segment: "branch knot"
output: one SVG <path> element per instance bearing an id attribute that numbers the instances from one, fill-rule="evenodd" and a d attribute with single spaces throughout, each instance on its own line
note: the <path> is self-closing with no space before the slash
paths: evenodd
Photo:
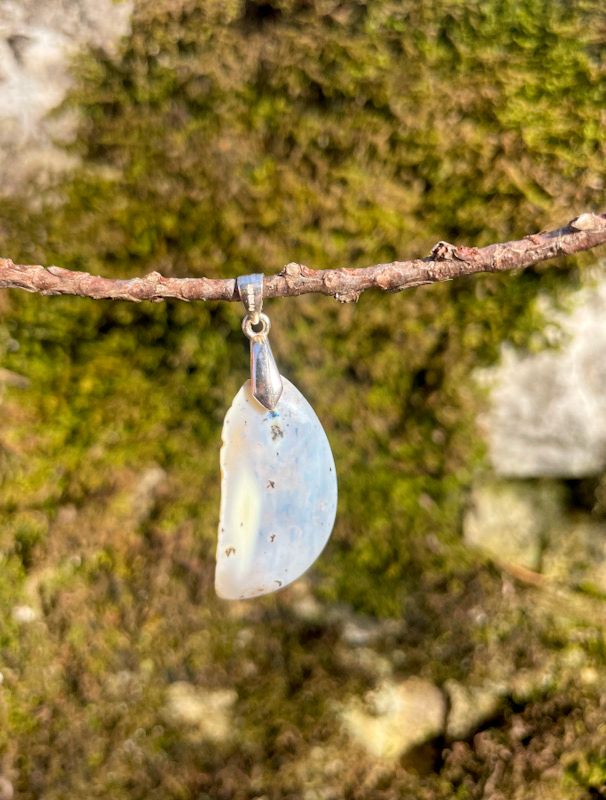
<path id="1" fill-rule="evenodd" d="M 582 231 L 597 231 L 606 230 L 606 219 L 603 215 L 599 215 L 588 212 L 582 214 L 574 219 L 568 225 L 575 230 Z"/>
<path id="2" fill-rule="evenodd" d="M 431 257 L 438 261 L 451 260 L 456 257 L 456 246 L 445 241 L 438 241 L 431 251 Z"/>
<path id="3" fill-rule="evenodd" d="M 295 262 L 291 262 L 286 264 L 280 272 L 280 276 L 287 278 L 296 278 L 301 276 L 303 268 L 301 264 Z"/>

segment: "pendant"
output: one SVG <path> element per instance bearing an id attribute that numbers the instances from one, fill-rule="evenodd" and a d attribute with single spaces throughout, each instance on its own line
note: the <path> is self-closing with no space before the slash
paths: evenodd
<path id="1" fill-rule="evenodd" d="M 239 390 L 224 420 L 221 455 L 221 503 L 215 578 L 216 593 L 224 599 L 246 599 L 277 591 L 300 577 L 320 555 L 332 531 L 337 508 L 337 485 L 335 465 L 328 439 L 313 409 L 295 386 L 279 374 L 268 340 L 271 323 L 262 312 L 263 275 L 250 275 L 238 279 L 238 288 L 247 312 L 242 327 L 250 342 L 251 378 Z"/>

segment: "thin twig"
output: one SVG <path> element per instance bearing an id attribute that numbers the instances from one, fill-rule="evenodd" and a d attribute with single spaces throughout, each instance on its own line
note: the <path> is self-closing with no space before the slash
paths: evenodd
<path id="1" fill-rule="evenodd" d="M 437 242 L 428 258 L 394 262 L 356 269 L 348 268 L 317 270 L 295 263 L 288 263 L 278 275 L 265 276 L 264 296 L 268 298 L 317 293 L 334 296 L 340 302 L 355 302 L 363 291 L 372 288 L 393 292 L 482 272 L 498 272 L 525 268 L 558 256 L 572 254 L 606 244 L 606 214 L 583 213 L 561 229 L 529 235 L 520 240 L 494 244 L 479 248 L 453 245 L 446 242 Z M 239 300 L 235 279 L 183 278 L 168 278 L 155 271 L 141 278 L 111 279 L 52 266 L 14 264 L 10 259 L 0 259 L 0 288 L 16 288 L 45 295 L 72 295 L 97 299 L 117 299 L 138 302 L 145 300 L 159 301 L 171 298 L 187 301 L 202 300 Z"/>

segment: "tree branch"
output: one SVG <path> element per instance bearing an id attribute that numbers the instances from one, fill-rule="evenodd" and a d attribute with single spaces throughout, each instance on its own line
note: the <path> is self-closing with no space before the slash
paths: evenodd
<path id="1" fill-rule="evenodd" d="M 348 268 L 317 270 L 295 263 L 287 264 L 278 275 L 265 276 L 263 295 L 267 298 L 317 293 L 334 296 L 340 302 L 355 302 L 363 291 L 372 288 L 393 292 L 482 272 L 498 272 L 524 268 L 546 260 L 587 250 L 606 243 L 606 214 L 583 213 L 561 229 L 529 235 L 520 240 L 494 244 L 480 248 L 455 246 L 446 242 L 437 242 L 428 258 L 394 262 L 356 269 Z M 235 279 L 183 278 L 167 278 L 155 271 L 141 278 L 126 279 L 109 279 L 83 272 L 71 271 L 54 266 L 18 265 L 7 259 L 0 259 L 0 288 L 16 288 L 45 295 L 72 295 L 97 299 L 117 299 L 138 302 L 145 300 L 159 301 L 171 298 L 187 301 L 200 300 L 239 300 Z"/>

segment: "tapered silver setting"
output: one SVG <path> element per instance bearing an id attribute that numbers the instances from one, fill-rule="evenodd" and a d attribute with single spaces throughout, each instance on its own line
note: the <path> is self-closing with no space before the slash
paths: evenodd
<path id="1" fill-rule="evenodd" d="M 274 410 L 279 402 L 283 389 L 282 379 L 278 370 L 269 342 L 268 336 L 271 325 L 269 318 L 265 314 L 261 313 L 263 305 L 263 274 L 251 274 L 237 279 L 238 290 L 247 313 L 243 320 L 242 329 L 244 333 L 250 341 L 251 390 L 254 398 L 268 410 Z"/>

